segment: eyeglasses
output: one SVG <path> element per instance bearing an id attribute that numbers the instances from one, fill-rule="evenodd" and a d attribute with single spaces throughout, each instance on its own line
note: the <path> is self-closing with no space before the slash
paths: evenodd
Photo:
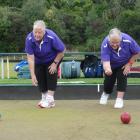
<path id="1" fill-rule="evenodd" d="M 119 46 L 120 44 L 120 42 L 109 42 L 111 46 Z"/>

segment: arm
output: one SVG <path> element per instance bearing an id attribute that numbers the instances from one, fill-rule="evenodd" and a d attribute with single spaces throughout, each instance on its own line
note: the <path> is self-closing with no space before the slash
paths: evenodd
<path id="1" fill-rule="evenodd" d="M 140 47 L 137 43 L 132 37 L 131 40 L 130 49 L 133 55 L 132 56 L 129 60 L 129 64 L 131 64 L 132 65 L 136 60 L 137 59 L 140 57 Z"/>
<path id="2" fill-rule="evenodd" d="M 54 63 L 57 64 L 61 61 L 64 56 L 64 53 L 66 49 L 65 48 L 63 52 L 59 52 L 54 60 Z"/>
<path id="3" fill-rule="evenodd" d="M 37 82 L 38 83 L 35 75 L 35 71 L 34 66 L 35 68 L 34 63 L 34 55 L 31 55 L 27 54 L 27 58 L 28 62 L 31 75 L 32 83 L 33 85 L 37 86 Z"/>
<path id="4" fill-rule="evenodd" d="M 128 63 L 122 68 L 124 69 L 123 74 L 126 75 L 130 72 L 131 67 L 133 64 L 134 62 L 135 64 L 136 58 L 137 60 L 140 56 L 140 47 L 137 43 L 133 38 L 129 36 L 130 44 L 130 51 L 131 51 L 133 55 L 132 56 L 129 60 Z"/>
<path id="5" fill-rule="evenodd" d="M 103 61 L 103 68 L 105 72 L 105 74 L 109 76 L 110 75 L 112 74 L 111 66 L 110 65 L 110 61 Z"/>
<path id="6" fill-rule="evenodd" d="M 136 54 L 131 57 L 128 62 L 123 68 L 124 69 L 123 74 L 126 75 L 130 72 L 130 69 L 133 64 L 136 60 L 137 59 L 140 57 L 140 52 Z"/>
<path id="7" fill-rule="evenodd" d="M 140 57 L 140 53 L 133 55 L 129 60 L 128 64 L 132 66 L 133 62 L 134 64 L 137 58 L 138 59 Z"/>
<path id="8" fill-rule="evenodd" d="M 53 74 L 57 71 L 57 66 L 60 62 L 64 56 L 64 53 L 66 49 L 64 44 L 60 38 L 55 34 L 54 33 L 53 46 L 52 46 L 57 52 L 57 54 L 53 62 L 49 67 L 49 71 L 52 75 Z"/>
<path id="9" fill-rule="evenodd" d="M 60 62 L 64 56 L 65 48 L 63 52 L 59 52 L 55 58 L 53 62 L 49 67 L 49 71 L 52 75 L 53 74 L 57 71 L 57 67 Z"/>
<path id="10" fill-rule="evenodd" d="M 110 52 L 108 48 L 107 37 L 106 37 L 102 43 L 101 46 L 101 59 L 103 63 L 103 67 L 105 74 L 109 76 L 110 75 L 112 74 L 112 71 L 110 63 Z"/>

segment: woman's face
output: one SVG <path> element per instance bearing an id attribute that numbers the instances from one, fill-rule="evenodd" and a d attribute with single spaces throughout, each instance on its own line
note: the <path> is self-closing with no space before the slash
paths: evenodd
<path id="1" fill-rule="evenodd" d="M 39 28 L 34 28 L 33 31 L 34 37 L 36 41 L 41 41 L 43 38 L 45 33 L 44 32 L 42 29 L 43 28 L 41 28 L 37 27 Z"/>
<path id="2" fill-rule="evenodd" d="M 114 49 L 118 49 L 120 47 L 121 39 L 118 37 L 114 37 L 110 38 L 110 39 L 109 43 L 112 48 Z"/>

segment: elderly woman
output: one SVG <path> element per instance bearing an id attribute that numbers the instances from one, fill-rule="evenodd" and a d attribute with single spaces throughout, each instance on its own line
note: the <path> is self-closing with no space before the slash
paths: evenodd
<path id="1" fill-rule="evenodd" d="M 65 47 L 63 43 L 59 37 L 51 30 L 46 28 L 45 22 L 41 20 L 37 20 L 36 22 L 35 20 L 33 27 L 33 31 L 27 35 L 25 45 L 25 52 L 27 53 L 27 57 L 31 74 L 32 85 L 40 87 L 39 88 L 40 93 L 41 91 L 42 98 L 40 102 L 38 104 L 39 107 L 44 108 L 50 108 L 55 106 L 54 97 L 54 93 L 56 89 L 57 83 L 57 69 L 64 55 Z"/>
<path id="2" fill-rule="evenodd" d="M 129 72 L 132 65 L 135 61 L 140 55 L 140 49 L 139 45 L 135 42 L 135 40 L 130 37 L 130 36 L 126 34 L 121 32 L 119 29 L 115 28 L 113 29 L 111 29 L 108 36 L 103 40 L 101 47 L 101 59 L 103 63 L 104 73 L 105 73 L 104 86 L 104 91 L 100 99 L 100 104 L 106 104 L 110 94 L 112 93 L 115 82 L 117 81 L 117 96 L 114 108 L 122 108 L 124 105 L 123 100 L 124 94 L 126 90 L 127 82 L 127 75 Z"/>

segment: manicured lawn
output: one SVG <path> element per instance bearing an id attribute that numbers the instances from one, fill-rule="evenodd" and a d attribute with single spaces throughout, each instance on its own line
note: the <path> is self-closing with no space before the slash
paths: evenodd
<path id="1" fill-rule="evenodd" d="M 77 78 L 73 79 L 58 79 L 58 83 L 64 83 L 62 84 L 72 83 L 87 84 L 102 84 L 104 79 L 102 78 Z M 0 84 L 31 84 L 31 79 L 20 79 L 14 78 L 16 79 L 0 79 Z M 128 78 L 128 84 L 140 84 L 140 78 Z"/>
<path id="2" fill-rule="evenodd" d="M 140 140 L 140 122 L 139 115 L 140 117 L 139 104 L 139 100 L 129 100 L 125 101 L 125 107 L 122 109 L 113 109 L 114 101 L 112 100 L 109 101 L 108 105 L 104 106 L 99 104 L 97 100 L 56 100 L 56 107 L 52 109 L 40 109 L 35 106 L 39 102 L 35 100 L 0 100 L 0 112 L 1 116 L 0 123 L 0 140 L 38 140 L 42 139 L 51 140 Z M 122 124 L 120 120 L 120 114 L 125 111 L 130 113 L 132 117 L 132 120 L 130 124 Z"/>

